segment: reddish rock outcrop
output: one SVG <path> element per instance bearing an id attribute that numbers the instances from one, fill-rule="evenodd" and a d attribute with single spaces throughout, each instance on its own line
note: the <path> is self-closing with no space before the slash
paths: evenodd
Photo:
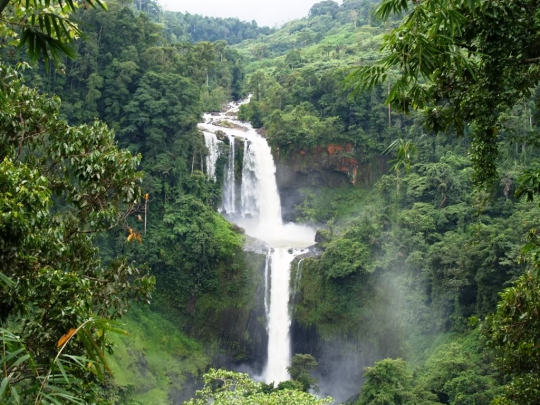
<path id="1" fill-rule="evenodd" d="M 320 145 L 311 149 L 303 149 L 283 154 L 278 149 L 274 150 L 274 155 L 278 164 L 278 185 L 285 187 L 293 187 L 303 185 L 324 185 L 332 187 L 337 187 L 345 183 L 360 184 L 370 184 L 377 180 L 384 171 L 385 161 L 381 158 L 374 158 L 372 162 L 361 163 L 356 159 L 357 155 L 352 144 L 348 143 L 343 145 L 337 144 Z"/>

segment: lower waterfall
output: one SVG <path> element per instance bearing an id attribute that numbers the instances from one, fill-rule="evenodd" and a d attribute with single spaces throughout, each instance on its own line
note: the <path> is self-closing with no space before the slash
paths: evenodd
<path id="1" fill-rule="evenodd" d="M 290 266 L 298 252 L 293 250 L 289 252 L 287 248 L 279 247 L 272 249 L 269 253 L 271 256 L 272 270 L 271 277 L 271 293 L 270 300 L 271 304 L 268 319 L 269 342 L 268 347 L 268 358 L 264 376 L 267 383 L 274 382 L 278 383 L 289 379 L 287 368 L 290 364 L 291 354 L 290 329 L 291 321 L 289 311 Z"/>
<path id="2" fill-rule="evenodd" d="M 225 181 L 223 193 L 223 212 L 229 220 L 245 229 L 247 235 L 258 239 L 266 243 L 266 253 L 264 303 L 267 318 L 268 342 L 268 355 L 265 369 L 261 377 L 268 383 L 278 383 L 290 379 L 287 370 L 291 360 L 291 345 L 290 334 L 291 318 L 289 310 L 290 282 L 290 267 L 295 257 L 305 252 L 304 248 L 314 243 L 315 229 L 291 223 L 283 223 L 281 215 L 281 204 L 275 176 L 276 169 L 270 147 L 265 139 L 247 123 L 238 121 L 235 116 L 240 104 L 231 103 L 229 110 L 217 116 L 209 114 L 204 114 L 204 123 L 199 124 L 199 128 L 207 133 L 224 132 L 230 141 L 229 159 L 225 166 Z M 235 138 L 244 138 L 244 151 L 240 197 L 235 194 L 234 159 Z M 210 137 L 206 137 L 208 149 Z M 222 125 L 227 120 L 229 125 Z"/>

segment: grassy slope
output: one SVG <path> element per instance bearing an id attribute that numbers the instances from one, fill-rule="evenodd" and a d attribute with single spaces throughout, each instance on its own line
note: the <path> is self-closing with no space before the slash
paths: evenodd
<path id="1" fill-rule="evenodd" d="M 201 375 L 209 363 L 209 358 L 199 343 L 183 334 L 178 326 L 167 320 L 160 314 L 147 308 L 133 307 L 124 321 L 128 336 L 114 335 L 112 339 L 115 345 L 115 351 L 110 360 L 117 384 L 130 389 L 133 398 L 141 403 L 157 405 L 170 404 L 169 397 L 173 397 L 183 389 L 191 389 L 189 385 L 192 378 Z"/>

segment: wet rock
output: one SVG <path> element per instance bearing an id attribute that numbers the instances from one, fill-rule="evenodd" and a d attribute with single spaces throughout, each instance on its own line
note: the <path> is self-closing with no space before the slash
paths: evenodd
<path id="1" fill-rule="evenodd" d="M 247 128 L 244 127 L 237 124 L 235 124 L 227 120 L 219 120 L 221 121 L 214 122 L 213 125 L 220 126 L 226 128 L 235 129 L 243 131 L 247 131 Z"/>
<path id="2" fill-rule="evenodd" d="M 315 242 L 319 243 L 323 243 L 329 240 L 328 230 L 322 229 L 318 229 L 315 236 Z"/>
<path id="3" fill-rule="evenodd" d="M 232 122 L 225 120 L 220 120 L 215 122 L 214 121 L 214 125 L 220 126 L 226 128 L 234 128 L 234 124 Z"/>
<path id="4" fill-rule="evenodd" d="M 217 138 L 217 139 L 223 142 L 227 143 L 229 142 L 228 138 L 225 133 L 224 131 L 218 130 L 214 132 L 216 133 L 215 134 Z"/>
<path id="5" fill-rule="evenodd" d="M 269 245 L 265 242 L 259 239 L 246 235 L 245 240 L 244 249 L 245 251 L 257 253 L 266 255 L 269 250 Z"/>
<path id="6" fill-rule="evenodd" d="M 352 144 L 347 143 L 342 145 L 336 144 L 321 145 L 313 148 L 282 152 L 276 147 L 273 152 L 277 168 L 277 181 L 280 188 L 320 186 L 337 187 L 344 187 L 348 184 L 361 185 L 374 184 L 387 170 L 386 157 L 375 157 L 369 160 L 361 161 L 362 155 L 355 150 Z"/>
<path id="7" fill-rule="evenodd" d="M 322 255 L 323 251 L 315 244 L 305 248 L 306 252 L 300 255 L 296 256 L 293 262 L 293 263 L 297 263 L 301 260 L 308 258 L 318 258 Z"/>
<path id="8" fill-rule="evenodd" d="M 235 224 L 232 224 L 233 230 L 238 233 L 243 234 L 245 234 L 245 229 Z"/>

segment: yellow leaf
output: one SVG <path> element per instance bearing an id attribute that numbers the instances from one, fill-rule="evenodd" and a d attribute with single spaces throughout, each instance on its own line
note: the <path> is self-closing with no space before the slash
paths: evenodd
<path id="1" fill-rule="evenodd" d="M 137 215 L 137 217 L 138 221 L 142 221 L 142 219 L 141 215 Z"/>
<path id="2" fill-rule="evenodd" d="M 69 333 L 64 334 L 59 340 L 57 344 L 57 347 L 60 347 L 64 345 L 77 331 L 77 329 L 75 329 L 71 328 L 68 332 Z"/>

